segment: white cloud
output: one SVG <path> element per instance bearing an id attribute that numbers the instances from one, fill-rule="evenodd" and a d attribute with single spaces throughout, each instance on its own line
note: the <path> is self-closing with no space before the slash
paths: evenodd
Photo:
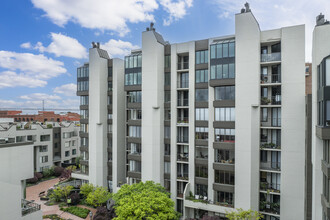
<path id="1" fill-rule="evenodd" d="M 108 51 L 109 55 L 112 57 L 117 56 L 121 57 L 127 55 L 131 52 L 132 49 L 138 49 L 139 47 L 139 46 L 131 44 L 130 42 L 126 42 L 126 41 L 110 39 L 109 41 L 104 44 L 101 44 L 101 48 Z"/>
<path id="2" fill-rule="evenodd" d="M 272 29 L 277 28 L 301 24 L 306 24 L 306 61 L 311 61 L 312 41 L 312 32 L 315 25 L 315 17 L 321 12 L 329 16 L 327 19 L 330 20 L 330 1 L 326 0 L 319 0 L 315 1 L 303 0 L 298 1 L 294 0 L 273 0 L 269 1 L 249 0 L 250 8 L 258 21 L 262 30 Z M 234 19 L 236 13 L 239 13 L 241 8 L 243 8 L 246 1 L 218 0 L 212 0 L 219 8 L 219 17 L 222 19 Z"/>
<path id="3" fill-rule="evenodd" d="M 47 100 L 59 100 L 62 98 L 56 95 L 51 95 L 44 93 L 33 93 L 31 94 L 25 95 L 18 97 L 21 99 L 34 101 Z"/>
<path id="4" fill-rule="evenodd" d="M 38 42 L 34 47 L 34 49 L 38 49 L 41 53 L 46 52 L 55 54 L 56 58 L 62 56 L 80 59 L 83 58 L 87 58 L 87 53 L 86 48 L 81 45 L 78 41 L 77 39 L 64 35 L 60 33 L 51 33 L 52 42 L 46 47 L 44 47 L 42 43 Z"/>
<path id="5" fill-rule="evenodd" d="M 11 71 L 19 71 L 20 73 L 16 73 L 16 75 L 27 77 L 31 77 L 31 79 L 46 80 L 51 78 L 56 77 L 64 73 L 66 73 L 66 69 L 63 67 L 65 63 L 58 61 L 54 60 L 43 55 L 37 55 L 29 53 L 19 53 L 7 51 L 0 51 L 0 67 L 7 69 Z M 26 82 L 27 84 L 31 81 L 27 80 Z"/>
<path id="6" fill-rule="evenodd" d="M 67 84 L 54 88 L 54 93 L 62 94 L 66 96 L 76 96 L 77 86 L 76 84 L 72 83 L 68 84 Z"/>
<path id="7" fill-rule="evenodd" d="M 163 20 L 163 24 L 166 26 L 170 25 L 173 21 L 177 21 L 177 20 L 182 18 L 186 15 L 187 11 L 188 8 L 192 7 L 192 4 L 193 0 L 179 0 L 175 1 L 171 0 L 160 0 L 160 3 L 163 7 L 166 12 L 168 12 L 169 16 L 168 18 Z"/>
<path id="8" fill-rule="evenodd" d="M 127 26 L 127 22 L 134 23 L 150 21 L 154 21 L 154 17 L 151 13 L 158 8 L 157 0 L 82 0 L 78 1 L 58 0 L 32 0 L 33 5 L 37 8 L 41 9 L 46 12 L 45 16 L 49 18 L 54 23 L 62 27 L 69 22 L 76 23 L 86 28 L 104 30 L 112 30 L 124 35 L 130 31 Z"/>
<path id="9" fill-rule="evenodd" d="M 30 42 L 25 42 L 27 43 L 23 43 L 19 46 L 22 48 L 26 49 L 30 49 L 32 46 Z"/>
<path id="10" fill-rule="evenodd" d="M 34 78 L 30 77 L 29 75 L 23 74 L 17 74 L 16 72 L 10 71 L 5 71 L 0 73 L 0 90 L 1 88 L 16 87 L 26 87 L 30 88 L 43 87 L 47 85 L 47 81 Z"/>

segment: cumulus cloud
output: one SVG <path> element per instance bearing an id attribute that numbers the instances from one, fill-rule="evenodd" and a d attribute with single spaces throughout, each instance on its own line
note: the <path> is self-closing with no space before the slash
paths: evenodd
<path id="1" fill-rule="evenodd" d="M 126 55 L 130 54 L 131 50 L 134 49 L 138 49 L 139 47 L 139 46 L 131 44 L 130 42 L 126 42 L 126 41 L 110 39 L 109 41 L 104 44 L 101 44 L 101 48 L 108 51 L 109 56 L 113 57 L 116 56 L 122 57 Z"/>
<path id="2" fill-rule="evenodd" d="M 7 51 L 0 51 L 0 67 L 7 69 L 11 71 L 19 71 L 21 76 L 29 76 L 34 79 L 45 80 L 58 76 L 66 72 L 66 69 L 62 66 L 64 66 L 64 62 L 54 60 L 43 55 L 37 55 L 30 53 L 19 53 Z M 26 83 L 30 83 L 27 80 Z"/>
<path id="3" fill-rule="evenodd" d="M 57 87 L 54 88 L 54 93 L 62 94 L 66 96 L 76 96 L 77 85 L 73 83 L 68 83 L 70 84 L 65 84 L 61 86 Z"/>
<path id="4" fill-rule="evenodd" d="M 193 0 L 179 0 L 175 1 L 171 0 L 160 0 L 160 4 L 162 5 L 164 9 L 169 15 L 169 17 L 168 18 L 163 20 L 163 24 L 166 26 L 170 25 L 173 21 L 177 21 L 177 20 L 182 18 L 186 15 L 187 11 L 188 8 L 192 7 Z"/>
<path id="5" fill-rule="evenodd" d="M 45 16 L 49 18 L 54 23 L 59 26 L 64 26 L 69 22 L 76 23 L 86 28 L 104 30 L 110 30 L 118 32 L 120 35 L 124 35 L 130 31 L 127 26 L 127 22 L 134 23 L 150 21 L 154 21 L 154 17 L 151 13 L 158 8 L 157 0 L 121 0 L 119 3 L 118 0 L 82 0 L 78 1 L 58 0 L 47 1 L 43 0 L 32 0 L 33 5 L 37 8 L 41 9 L 45 12 Z"/>
<path id="6" fill-rule="evenodd" d="M 43 87 L 47 85 L 47 81 L 34 78 L 32 78 L 28 75 L 24 74 L 19 74 L 15 72 L 11 71 L 5 71 L 0 73 L 0 90 L 1 88 L 18 87 L 26 87 L 30 88 Z"/>
<path id="7" fill-rule="evenodd" d="M 253 0 L 249 0 L 250 6 L 252 11 L 259 23 L 262 30 L 277 28 L 301 24 L 306 24 L 306 61 L 311 61 L 312 41 L 312 31 L 315 25 L 315 17 L 321 12 L 325 14 L 330 16 L 330 1 L 326 0 L 311 1 L 305 0 L 298 1 L 292 0 L 275 0 L 267 1 Z M 219 0 L 213 0 L 213 3 L 218 7 L 219 11 L 219 17 L 222 19 L 234 19 L 235 14 L 240 12 L 240 9 L 243 8 L 245 1 Z"/>
<path id="8" fill-rule="evenodd" d="M 30 49 L 32 46 L 30 42 L 25 42 L 27 43 L 23 43 L 19 46 L 22 48 L 26 49 Z"/>
<path id="9" fill-rule="evenodd" d="M 51 37 L 52 41 L 49 45 L 45 47 L 41 42 L 38 42 L 33 48 L 37 50 L 42 53 L 46 52 L 55 54 L 56 58 L 62 56 L 80 59 L 83 58 L 87 58 L 87 52 L 85 47 L 81 45 L 77 39 L 64 35 L 60 33 L 51 33 Z M 30 43 L 29 42 L 24 44 L 29 44 L 30 48 L 32 47 Z"/>

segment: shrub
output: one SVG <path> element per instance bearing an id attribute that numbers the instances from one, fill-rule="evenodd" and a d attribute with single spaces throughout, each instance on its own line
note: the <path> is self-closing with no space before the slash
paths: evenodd
<path id="1" fill-rule="evenodd" d="M 50 124 L 47 124 L 47 128 L 52 128 L 54 127 Z"/>
<path id="2" fill-rule="evenodd" d="M 49 197 L 53 200 L 57 202 L 58 202 L 65 199 L 65 202 L 67 198 L 73 188 L 74 187 L 69 185 L 67 186 L 62 186 L 56 187 L 53 191 L 53 192 Z"/>
<path id="3" fill-rule="evenodd" d="M 61 210 L 72 214 L 84 219 L 87 217 L 90 211 L 89 209 L 73 206 L 66 208 L 61 208 Z"/>
<path id="4" fill-rule="evenodd" d="M 64 168 L 62 167 L 58 167 L 57 165 L 54 169 L 54 175 L 57 176 L 61 176 L 61 175 L 64 170 Z"/>
<path id="5" fill-rule="evenodd" d="M 106 203 L 108 199 L 110 199 L 112 195 L 111 194 L 111 193 L 107 191 L 104 187 L 97 187 L 94 191 L 88 194 L 86 201 L 89 205 L 96 207 L 98 207 Z"/>
<path id="6" fill-rule="evenodd" d="M 93 220 L 106 220 L 111 219 L 108 211 L 106 207 L 100 206 L 102 207 L 98 207 L 96 212 L 93 218 Z"/>
<path id="7" fill-rule="evenodd" d="M 43 218 L 44 219 L 59 220 L 67 220 L 63 218 L 62 218 L 56 214 L 52 214 L 50 215 L 44 215 Z"/>
<path id="8" fill-rule="evenodd" d="M 93 184 L 89 183 L 87 184 L 83 184 L 80 189 L 80 194 L 81 194 L 85 197 L 83 198 L 87 198 L 87 197 L 89 194 L 90 193 L 95 190 L 95 186 L 94 188 Z"/>
<path id="9" fill-rule="evenodd" d="M 43 174 L 38 172 L 35 172 L 34 176 L 35 174 L 35 178 L 36 176 L 39 181 L 43 176 Z"/>
<path id="10" fill-rule="evenodd" d="M 74 193 L 71 194 L 71 196 L 70 194 L 68 198 L 71 199 L 71 204 L 73 205 L 77 205 L 80 201 L 80 197 L 78 193 L 76 192 Z"/>
<path id="11" fill-rule="evenodd" d="M 78 168 L 76 166 L 72 165 L 70 167 L 69 165 L 66 169 L 73 171 L 74 171 Z"/>
<path id="12" fill-rule="evenodd" d="M 54 167 L 50 167 L 52 168 L 47 168 L 43 170 L 43 176 L 45 177 L 49 177 L 54 175 Z"/>
<path id="13" fill-rule="evenodd" d="M 34 184 L 35 183 L 39 180 L 38 179 L 35 175 L 34 177 L 26 180 L 26 183 L 30 183 Z"/>

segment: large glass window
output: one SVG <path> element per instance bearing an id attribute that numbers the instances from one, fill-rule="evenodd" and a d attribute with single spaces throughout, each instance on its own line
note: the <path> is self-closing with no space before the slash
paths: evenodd
<path id="1" fill-rule="evenodd" d="M 215 131 L 215 141 L 218 142 L 229 142 L 234 143 L 235 141 L 235 129 L 230 129 L 216 128 Z"/>
<path id="2" fill-rule="evenodd" d="M 220 87 L 215 87 L 215 100 L 234 100 L 235 98 L 235 86 L 224 86 Z"/>
<path id="3" fill-rule="evenodd" d="M 165 126 L 164 129 L 164 138 L 171 138 L 171 128 L 169 126 Z"/>
<path id="4" fill-rule="evenodd" d="M 141 103 L 141 91 L 132 91 L 128 92 L 128 102 L 131 103 Z"/>
<path id="5" fill-rule="evenodd" d="M 129 163 L 129 171 L 134 172 L 141 172 L 141 163 L 140 161 L 130 160 Z"/>
<path id="6" fill-rule="evenodd" d="M 142 56 L 141 54 L 137 54 L 137 55 L 126 56 L 125 59 L 125 68 L 133 68 L 142 67 Z"/>
<path id="7" fill-rule="evenodd" d="M 80 119 L 88 119 L 88 110 L 80 110 Z"/>
<path id="8" fill-rule="evenodd" d="M 142 81 L 142 77 L 141 72 L 136 72 L 132 73 L 126 73 L 125 76 L 125 85 L 141 85 Z"/>
<path id="9" fill-rule="evenodd" d="M 196 54 L 196 64 L 199 64 L 208 63 L 208 50 L 203 50 L 205 51 L 197 51 Z"/>
<path id="10" fill-rule="evenodd" d="M 77 68 L 77 78 L 89 77 L 89 66 L 82 66 L 84 67 Z"/>
<path id="11" fill-rule="evenodd" d="M 196 92 L 195 101 L 200 102 L 207 102 L 208 100 L 208 89 L 196 89 Z"/>
<path id="12" fill-rule="evenodd" d="M 204 178 L 208 178 L 208 167 L 204 165 L 200 165 L 196 164 L 195 167 L 195 176 L 198 177 Z"/>
<path id="13" fill-rule="evenodd" d="M 165 91 L 164 94 L 164 102 L 167 103 L 171 101 L 171 91 Z"/>
<path id="14" fill-rule="evenodd" d="M 235 121 L 235 108 L 231 107 L 233 108 L 228 107 L 226 108 L 215 108 L 215 121 Z"/>
<path id="15" fill-rule="evenodd" d="M 215 170 L 215 181 L 216 183 L 225 184 L 234 185 L 235 183 L 235 176 L 234 172 L 230 171 Z"/>
<path id="16" fill-rule="evenodd" d="M 165 74 L 164 85 L 167 86 L 171 85 L 171 73 L 170 72 L 166 72 Z"/>
<path id="17" fill-rule="evenodd" d="M 128 136 L 131 137 L 141 137 L 141 126 L 128 126 Z"/>
<path id="18" fill-rule="evenodd" d="M 196 108 L 195 114 L 196 114 L 195 120 L 198 121 L 208 121 L 208 108 Z"/>
<path id="19" fill-rule="evenodd" d="M 80 91 L 87 91 L 89 88 L 89 81 L 79 81 L 77 84 L 77 90 Z"/>
<path id="20" fill-rule="evenodd" d="M 211 68 L 211 79 L 222 79 L 235 78 L 235 65 L 234 63 L 230 63 L 228 64 L 224 64 L 212 65 Z"/>
<path id="21" fill-rule="evenodd" d="M 88 105 L 89 103 L 89 96 L 80 96 L 80 105 Z"/>
<path id="22" fill-rule="evenodd" d="M 215 152 L 215 162 L 221 163 L 225 163 L 234 164 L 235 160 L 235 152 L 231 150 L 224 150 L 216 149 Z"/>
<path id="23" fill-rule="evenodd" d="M 140 109 L 131 109 L 127 110 L 127 119 L 130 120 L 141 120 L 142 118 L 142 110 Z"/>
<path id="24" fill-rule="evenodd" d="M 196 83 L 201 83 L 208 82 L 208 70 L 206 69 L 204 70 L 196 70 L 196 74 L 195 79 Z"/>
<path id="25" fill-rule="evenodd" d="M 220 58 L 235 57 L 235 42 L 231 40 L 232 41 L 224 41 L 220 43 L 214 44 L 210 46 L 211 50 L 211 59 Z"/>
<path id="26" fill-rule="evenodd" d="M 196 191 L 195 195 L 197 195 L 205 197 L 206 196 L 207 198 L 208 194 L 208 187 L 207 185 L 197 184 L 196 185 Z"/>
<path id="27" fill-rule="evenodd" d="M 165 55 L 165 68 L 170 68 L 171 66 L 171 56 L 169 55 Z"/>
<path id="28" fill-rule="evenodd" d="M 208 138 L 208 127 L 197 127 L 195 128 L 196 134 L 195 132 L 196 139 L 207 140 Z"/>

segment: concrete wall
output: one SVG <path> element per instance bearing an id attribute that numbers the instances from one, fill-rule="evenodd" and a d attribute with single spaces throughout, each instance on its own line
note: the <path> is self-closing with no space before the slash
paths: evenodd
<path id="1" fill-rule="evenodd" d="M 113 115 L 116 117 L 113 117 L 113 133 L 112 137 L 113 153 L 113 167 L 112 165 L 113 173 L 113 187 L 116 193 L 118 182 L 126 182 L 125 170 L 126 172 L 126 160 L 124 160 L 126 152 L 125 139 L 125 103 L 126 99 L 124 89 L 124 61 L 120 59 L 113 59 Z"/>
<path id="2" fill-rule="evenodd" d="M 323 176 L 321 166 L 321 162 L 323 158 L 323 144 L 322 140 L 317 137 L 315 128 L 317 124 L 317 67 L 320 63 L 324 57 L 330 55 L 330 25 L 324 25 L 320 26 L 315 26 L 313 33 L 313 39 L 312 62 L 312 124 L 312 153 L 313 175 L 313 198 L 312 205 L 313 203 L 312 218 L 314 220 L 322 219 L 322 212 L 321 197 L 323 186 Z"/>
<path id="3" fill-rule="evenodd" d="M 1 219 L 42 219 L 42 212 L 38 211 L 32 214 L 28 215 L 23 218 L 21 212 L 21 199 L 24 198 L 24 184 L 23 180 L 33 177 L 34 173 L 33 172 L 34 167 L 33 166 L 33 147 L 32 142 L 30 144 L 18 145 L 11 146 L 7 147 L 0 146 L 0 164 L 1 162 L 0 171 L 1 175 L 0 176 L 0 199 L 1 215 Z"/>
<path id="4" fill-rule="evenodd" d="M 238 208 L 258 210 L 259 192 L 258 179 L 259 181 L 259 141 L 260 137 L 259 132 L 260 110 L 258 107 L 260 100 L 260 28 L 252 13 L 236 14 L 235 20 L 236 52 L 236 78 L 235 111 L 236 111 L 235 134 L 235 208 Z"/>
<path id="5" fill-rule="evenodd" d="M 146 31 L 142 33 L 142 120 L 142 160 L 141 167 L 142 181 L 152 180 L 163 185 L 164 179 L 164 46 L 157 41 L 154 31 Z"/>
<path id="6" fill-rule="evenodd" d="M 99 48 L 91 48 L 89 51 L 89 121 L 89 182 L 95 185 L 107 187 L 107 117 L 108 113 L 107 106 L 107 99 L 108 83 L 107 79 L 108 75 L 108 60 L 104 58 L 101 58 L 98 52 Z"/>

